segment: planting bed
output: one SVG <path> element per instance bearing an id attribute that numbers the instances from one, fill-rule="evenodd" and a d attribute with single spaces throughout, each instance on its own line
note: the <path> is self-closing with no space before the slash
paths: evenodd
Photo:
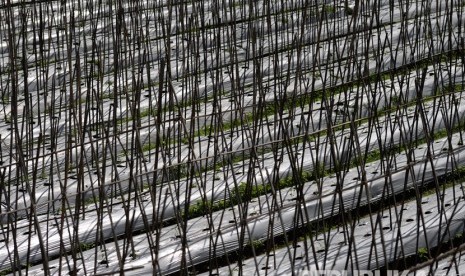
<path id="1" fill-rule="evenodd" d="M 307 269 L 364 270 L 389 269 L 454 272 L 463 265 L 465 151 L 463 132 L 465 126 L 464 65 L 464 1 L 278 1 L 90 1 L 0 2 L 0 271 L 4 273 L 92 275 L 115 274 L 296 274 Z"/>

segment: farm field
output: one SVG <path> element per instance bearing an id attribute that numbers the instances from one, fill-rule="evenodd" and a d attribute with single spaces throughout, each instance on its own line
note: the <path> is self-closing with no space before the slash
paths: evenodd
<path id="1" fill-rule="evenodd" d="M 465 269 L 465 143 L 465 80 L 464 0 L 375 0 L 195 1 L 135 1 L 109 0 L 35 1 L 1 0 L 0 15 L 0 274 L 37 275 L 300 275 L 310 271 L 361 271 L 395 270 L 416 275 L 456 275 Z"/>

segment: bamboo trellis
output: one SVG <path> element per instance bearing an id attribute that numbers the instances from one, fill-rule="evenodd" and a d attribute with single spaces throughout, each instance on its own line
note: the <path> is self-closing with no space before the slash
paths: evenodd
<path id="1" fill-rule="evenodd" d="M 92 275 L 124 274 L 299 275 L 313 271 L 380 271 L 393 270 L 454 275 L 465 269 L 464 249 L 465 203 L 464 198 L 465 161 L 463 139 L 465 118 L 464 72 L 465 42 L 464 38 L 465 0 L 296 0 L 274 1 L 261 0 L 145 1 L 100 0 L 44 1 L 4 0 L 0 1 L 0 273 L 47 275 L 51 274 Z"/>

